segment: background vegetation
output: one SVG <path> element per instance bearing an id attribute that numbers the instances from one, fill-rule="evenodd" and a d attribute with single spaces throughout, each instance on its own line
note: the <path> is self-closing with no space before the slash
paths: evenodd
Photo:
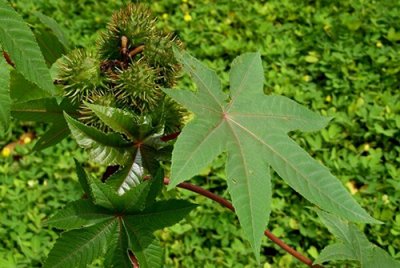
<path id="1" fill-rule="evenodd" d="M 286 95 L 325 115 L 334 117 L 329 126 L 319 133 L 306 134 L 292 133 L 293 137 L 314 156 L 330 168 L 350 190 L 358 201 L 377 219 L 384 221 L 385 225 L 366 226 L 365 231 L 371 240 L 400 260 L 400 90 L 400 2 L 388 0 L 372 1 L 363 0 L 343 1 L 301 1 L 281 0 L 261 1 L 225 0 L 165 0 L 148 2 L 159 20 L 159 27 L 175 32 L 193 55 L 218 71 L 227 84 L 228 64 L 238 55 L 244 52 L 259 50 L 263 57 L 266 78 L 265 93 Z M 38 267 L 58 235 L 56 230 L 50 230 L 42 225 L 42 221 L 67 202 L 79 198 L 81 193 L 74 172 L 73 157 L 83 160 L 88 158 L 69 138 L 53 148 L 29 154 L 32 144 L 18 146 L 16 152 L 8 157 L 5 152 L 0 159 L 0 267 Z M 159 233 L 167 252 L 166 267 L 257 267 L 248 243 L 243 241 L 237 220 L 233 214 L 208 200 L 182 191 L 171 191 L 165 195 L 181 195 L 202 205 L 180 224 Z M 123 6 L 124 1 L 109 0 L 105 1 L 12 0 L 13 6 L 35 27 L 37 20 L 32 11 L 39 11 L 53 18 L 62 26 L 74 47 L 89 47 L 95 45 L 99 30 L 104 28 L 112 12 Z M 290 245 L 314 258 L 318 252 L 332 237 L 307 207 L 311 204 L 304 200 L 280 180 L 274 179 L 273 208 L 269 228 Z M 223 161 L 219 160 L 192 181 L 225 196 Z M 265 267 L 302 267 L 299 263 L 265 239 L 263 243 L 264 256 L 261 263 Z M 0 148 L 17 139 L 21 133 L 30 130 L 40 135 L 47 126 L 27 123 L 15 126 L 9 134 L 0 138 Z M 104 169 L 90 164 L 92 171 L 101 174 Z M 183 79 L 182 86 L 189 84 Z"/>

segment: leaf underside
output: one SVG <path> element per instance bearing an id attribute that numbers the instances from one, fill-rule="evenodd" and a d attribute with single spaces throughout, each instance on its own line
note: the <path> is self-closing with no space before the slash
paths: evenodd
<path id="1" fill-rule="evenodd" d="M 330 261 L 343 260 L 358 261 L 363 268 L 367 268 L 386 267 L 391 268 L 400 267 L 400 263 L 391 257 L 387 252 L 373 244 L 367 239 L 366 235 L 359 230 L 355 225 L 339 218 L 339 217 L 323 211 L 317 210 L 318 215 L 324 224 L 328 229 L 339 241 L 335 244 L 329 245 L 323 249 L 314 264 L 321 264 Z"/>
<path id="2" fill-rule="evenodd" d="M 18 13 L 10 7 L 8 2 L 4 0 L 0 0 L 0 42 L 4 49 L 9 55 L 15 64 L 16 70 L 22 74 L 26 79 L 40 87 L 43 91 L 40 97 L 44 97 L 54 95 L 56 92 L 50 74 L 49 70 L 46 65 L 42 54 L 33 34 L 27 25 Z"/>
<path id="3" fill-rule="evenodd" d="M 186 90 L 164 89 L 167 94 L 190 110 L 195 114 L 194 119 L 185 126 L 175 145 L 172 157 L 171 180 L 170 188 L 200 173 L 202 169 L 209 165 L 213 159 L 223 152 L 227 152 L 228 156 L 226 168 L 228 187 L 240 223 L 258 258 L 261 239 L 270 214 L 271 190 L 269 166 L 273 168 L 291 187 L 311 202 L 325 210 L 334 213 L 352 221 L 374 223 L 378 222 L 367 214 L 345 189 L 338 179 L 331 174 L 327 169 L 311 157 L 286 134 L 292 130 L 311 131 L 320 130 L 330 120 L 320 116 L 284 96 L 268 96 L 263 93 L 264 74 L 259 53 L 247 53 L 235 59 L 230 72 L 230 95 L 224 94 L 221 89 L 220 80 L 214 72 L 186 53 L 175 50 L 176 56 L 198 87 L 196 92 Z"/>

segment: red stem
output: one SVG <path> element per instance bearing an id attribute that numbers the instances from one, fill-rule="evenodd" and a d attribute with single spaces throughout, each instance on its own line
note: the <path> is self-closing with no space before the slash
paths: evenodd
<path id="1" fill-rule="evenodd" d="M 189 190 L 193 192 L 197 193 L 217 202 L 223 206 L 229 209 L 234 212 L 235 210 L 233 206 L 230 202 L 223 198 L 213 193 L 198 186 L 189 183 L 183 182 L 178 185 L 178 187 Z M 268 238 L 284 250 L 303 263 L 310 267 L 316 268 L 323 267 L 318 265 L 313 265 L 313 261 L 308 258 L 300 253 L 272 234 L 269 230 L 265 230 L 264 233 Z M 170 182 L 169 178 L 164 178 L 164 184 L 169 184 Z"/>

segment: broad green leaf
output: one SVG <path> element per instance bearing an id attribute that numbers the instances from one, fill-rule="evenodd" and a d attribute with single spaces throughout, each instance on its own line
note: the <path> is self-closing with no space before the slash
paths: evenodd
<path id="1" fill-rule="evenodd" d="M 52 98 L 43 98 L 45 99 L 34 100 L 22 103 L 13 104 L 11 108 L 12 110 L 12 116 L 20 120 L 26 121 L 30 121 L 51 123 L 63 121 L 63 108 L 59 105 L 57 103 L 56 99 Z"/>
<path id="2" fill-rule="evenodd" d="M 58 39 L 58 41 L 65 47 L 63 48 L 67 48 L 69 47 L 69 43 L 68 40 L 65 35 L 64 32 L 55 20 L 39 12 L 34 12 L 34 13 L 45 26 L 47 26 Z"/>
<path id="3" fill-rule="evenodd" d="M 364 234 L 353 224 L 343 220 L 336 216 L 320 210 L 317 210 L 318 215 L 329 230 L 339 241 L 337 244 L 330 245 L 323 249 L 319 257 L 315 262 L 317 264 L 321 264 L 328 261 L 335 260 L 354 260 L 359 262 L 363 268 L 368 267 L 368 268 L 383 267 L 400 267 L 400 263 L 395 260 L 386 252 L 369 241 L 365 234 Z"/>
<path id="4" fill-rule="evenodd" d="M 36 142 L 34 150 L 41 150 L 56 144 L 69 135 L 69 129 L 62 112 L 66 111 L 72 114 L 75 113 L 76 108 L 71 105 L 68 100 L 64 99 L 59 105 L 56 99 L 52 98 L 42 99 L 34 100 L 22 103 L 13 104 L 11 108 L 12 117 L 25 121 L 31 121 L 51 123 L 52 125 L 48 131 Z"/>
<path id="5" fill-rule="evenodd" d="M 129 215 L 124 217 L 125 222 L 130 225 L 137 226 L 142 226 L 148 230 L 152 232 L 172 225 L 177 223 L 181 220 L 192 210 L 197 207 L 196 205 L 186 201 L 182 200 L 169 200 L 165 201 L 160 201 L 156 202 L 149 208 L 141 212 L 134 215 Z"/>
<path id="6" fill-rule="evenodd" d="M 87 126 L 74 119 L 67 114 L 64 114 L 65 118 L 72 134 L 77 143 L 83 148 L 88 149 L 92 159 L 100 164 L 106 165 L 115 164 L 125 165 L 131 157 L 131 155 L 128 149 L 129 143 L 121 137 L 123 136 L 116 133 L 111 133 L 107 134 L 100 131 L 93 127 Z"/>
<path id="7" fill-rule="evenodd" d="M 97 105 L 86 103 L 84 104 L 91 109 L 102 121 L 115 131 L 126 135 L 132 139 L 130 140 L 135 140 L 136 133 L 138 133 L 138 126 L 135 124 L 137 120 L 132 114 L 123 110 L 116 108 Z"/>
<path id="8" fill-rule="evenodd" d="M 140 268 L 161 268 L 164 263 L 163 260 L 164 255 L 162 247 L 159 244 L 159 242 L 145 226 L 131 224 L 124 219 L 124 225 L 129 238 L 129 246 L 139 263 Z"/>
<path id="9" fill-rule="evenodd" d="M 19 103 L 31 101 L 49 97 L 46 92 L 45 92 L 40 88 L 32 82 L 28 80 L 20 73 L 15 70 L 11 71 L 10 91 L 10 95 L 13 103 Z"/>
<path id="10" fill-rule="evenodd" d="M 10 120 L 10 111 L 11 101 L 9 89 L 10 87 L 10 71 L 7 64 L 4 59 L 0 56 L 0 134 L 5 132 L 8 129 Z"/>
<path id="11" fill-rule="evenodd" d="M 62 234 L 61 238 L 58 239 L 55 245 L 49 254 L 44 266 L 46 268 L 86 268 L 86 266 L 105 253 L 108 245 L 113 233 L 117 231 L 118 220 L 114 219 L 100 224 L 95 225 L 88 228 L 69 231 Z"/>
<path id="12" fill-rule="evenodd" d="M 68 230 L 91 226 L 107 220 L 109 220 L 115 217 L 109 211 L 102 208 L 94 205 L 90 200 L 79 200 L 67 204 L 65 208 L 64 208 L 52 217 L 46 222 L 47 224 L 60 229 L 64 229 Z"/>
<path id="13" fill-rule="evenodd" d="M 10 7 L 9 3 L 4 0 L 0 0 L 0 42 L 4 49 L 10 56 L 16 67 L 16 70 L 22 74 L 25 78 L 35 84 L 45 92 L 40 97 L 45 97 L 56 93 L 52 80 L 50 76 L 49 70 L 46 66 L 43 56 L 33 34 L 27 25 L 16 11 Z M 27 91 L 26 94 L 31 95 L 33 91 Z"/>
<path id="14" fill-rule="evenodd" d="M 311 131 L 318 130 L 326 125 L 329 119 L 321 117 L 289 99 L 281 96 L 266 96 L 263 91 L 264 76 L 259 53 L 247 53 L 235 59 L 232 65 L 230 76 L 231 88 L 230 97 L 222 92 L 220 82 L 216 74 L 189 55 L 175 50 L 177 58 L 196 83 L 198 91 L 164 89 L 166 93 L 175 100 L 185 106 L 195 114 L 194 119 L 185 126 L 175 145 L 172 157 L 171 180 L 170 188 L 198 174 L 220 153 L 227 152 L 228 160 L 226 168 L 229 192 L 242 227 L 257 256 L 263 231 L 267 223 L 270 211 L 271 193 L 269 166 L 273 168 L 290 186 L 314 204 L 328 211 L 353 221 L 373 223 L 377 222 L 357 203 L 340 182 L 323 166 L 313 159 L 286 134 L 290 131 L 296 130 Z"/>
<path id="15" fill-rule="evenodd" d="M 53 63 L 63 55 L 66 54 L 66 49 L 62 43 L 60 43 L 60 42 L 54 34 L 45 29 L 39 29 L 35 31 L 35 36 L 38 42 L 38 44 L 42 52 L 46 62 L 49 67 L 51 67 Z"/>

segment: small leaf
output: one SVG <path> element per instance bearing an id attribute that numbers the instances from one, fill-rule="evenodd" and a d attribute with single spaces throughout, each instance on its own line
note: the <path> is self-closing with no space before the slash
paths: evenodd
<path id="1" fill-rule="evenodd" d="M 318 210 L 317 211 L 318 215 L 328 228 L 340 242 L 326 247 L 321 253 L 319 257 L 316 261 L 316 263 L 326 262 L 332 260 L 355 260 L 361 263 L 361 267 L 375 268 L 376 267 L 400 267 L 400 263 L 391 258 L 386 252 L 370 242 L 368 240 L 365 234 L 360 231 L 355 225 L 345 221 L 334 215 Z"/>
<path id="2" fill-rule="evenodd" d="M 119 195 L 123 195 L 123 194 L 141 183 L 144 175 L 144 172 L 140 150 L 138 150 L 133 162 L 128 164 L 123 168 L 115 173 L 107 179 L 107 184 L 111 186 L 115 189 Z"/>
<path id="3" fill-rule="evenodd" d="M 46 62 L 49 67 L 51 67 L 53 63 L 63 55 L 66 54 L 66 48 L 61 44 L 57 38 L 53 33 L 48 31 L 44 29 L 39 29 L 35 31 L 35 36 L 38 42 L 38 44 L 44 56 Z"/>
<path id="4" fill-rule="evenodd" d="M 92 226 L 88 228 L 69 231 L 62 234 L 62 235 L 57 241 L 53 248 L 50 252 L 44 266 L 46 268 L 86 268 L 87 265 L 92 263 L 97 258 L 103 255 L 105 252 L 112 234 L 116 232 L 117 224 L 117 220 L 114 219 L 109 221 Z"/>
<path id="5" fill-rule="evenodd" d="M 44 133 L 35 144 L 35 145 L 33 149 L 35 151 L 39 151 L 52 146 L 59 143 L 60 142 L 70 134 L 70 132 L 68 126 L 65 121 L 66 120 L 61 120 L 63 121 L 57 123 L 57 122 L 53 123 L 49 130 Z"/>
<path id="6" fill-rule="evenodd" d="M 120 199 L 116 192 L 115 192 L 113 188 L 97 179 L 90 177 L 92 176 L 87 176 L 88 182 L 88 184 L 90 188 L 90 195 L 93 202 L 95 204 L 102 207 L 116 211 L 119 210 L 119 202 L 118 202 Z"/>
<path id="7" fill-rule="evenodd" d="M 45 92 L 40 95 L 43 97 L 54 95 L 56 92 L 49 71 L 46 65 L 38 45 L 31 31 L 27 25 L 16 11 L 10 7 L 8 2 L 4 0 L 0 0 L 0 41 L 5 51 L 7 51 L 15 65 L 17 71 L 21 73 L 26 79 L 39 86 Z M 31 95 L 33 91 L 28 91 L 26 95 Z"/>
<path id="8" fill-rule="evenodd" d="M 41 22 L 49 28 L 58 39 L 58 41 L 65 47 L 63 48 L 68 48 L 69 46 L 69 44 L 67 39 L 65 36 L 64 32 L 58 24 L 54 19 L 43 14 L 39 12 L 34 12 L 34 14 L 38 17 Z"/>
<path id="9" fill-rule="evenodd" d="M 64 115 L 72 134 L 77 143 L 83 148 L 88 149 L 92 159 L 100 164 L 106 165 L 115 164 L 125 165 L 131 157 L 128 148 L 129 143 L 122 138 L 119 134 L 114 133 L 106 134 L 95 128 L 87 126 L 74 119 L 67 114 Z"/>
<path id="10" fill-rule="evenodd" d="M 11 101 L 9 89 L 10 87 L 10 71 L 7 64 L 4 59 L 0 56 L 0 134 L 4 133 L 8 129 L 11 115 L 10 116 L 10 111 Z"/>
<path id="11" fill-rule="evenodd" d="M 126 135 L 132 139 L 130 140 L 135 140 L 135 137 L 139 130 L 137 125 L 135 123 L 137 120 L 132 114 L 123 110 L 116 108 L 108 107 L 86 103 L 84 104 L 91 109 L 103 122 L 115 131 Z"/>
<path id="12" fill-rule="evenodd" d="M 47 224 L 60 229 L 64 229 L 68 230 L 91 226 L 107 220 L 109 220 L 115 217 L 109 211 L 94 205 L 90 200 L 79 200 L 70 203 L 64 208 L 52 217 L 46 222 Z"/>
<path id="13" fill-rule="evenodd" d="M 329 245 L 323 249 L 320 253 L 320 254 L 313 264 L 321 264 L 328 261 L 345 260 L 356 260 L 356 258 L 352 255 L 351 250 L 345 244 L 337 243 L 335 244 Z"/>
<path id="14" fill-rule="evenodd" d="M 90 182 L 88 177 L 85 171 L 82 167 L 80 163 L 75 159 L 74 159 L 76 170 L 78 178 L 80 184 L 83 189 L 84 193 L 90 195 L 91 190 L 90 187 Z"/>

